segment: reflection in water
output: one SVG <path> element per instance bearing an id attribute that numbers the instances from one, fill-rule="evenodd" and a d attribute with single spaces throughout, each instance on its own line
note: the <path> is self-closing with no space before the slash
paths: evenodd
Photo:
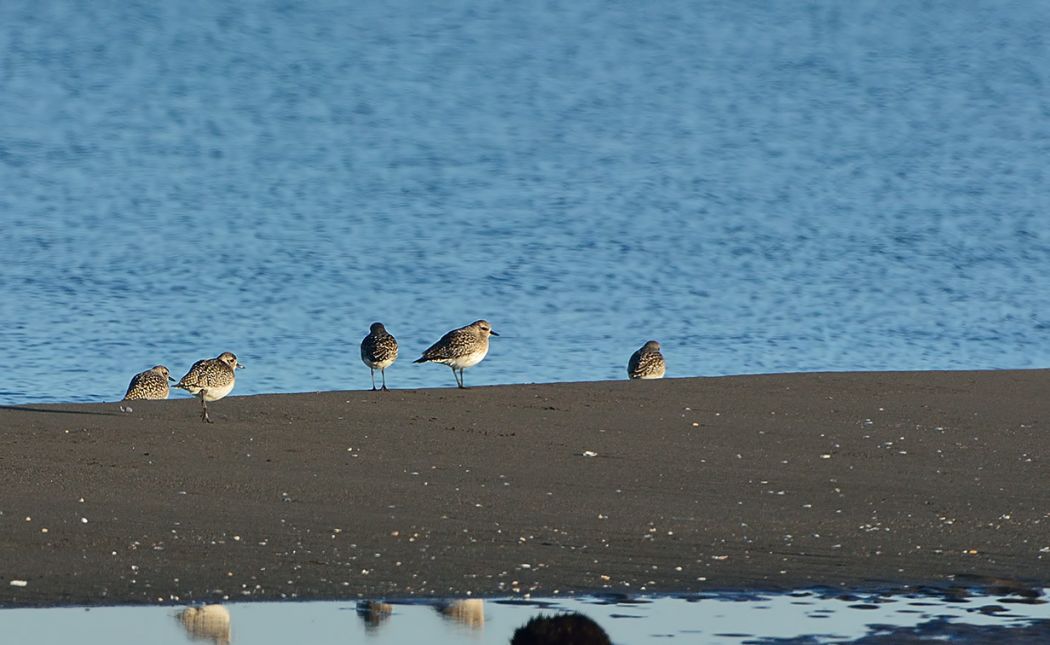
<path id="1" fill-rule="evenodd" d="M 524 625 L 516 630 L 511 641 L 511 645 L 611 645 L 610 637 L 595 621 L 580 613 L 574 612 L 552 616 L 535 616 Z"/>
<path id="2" fill-rule="evenodd" d="M 484 601 L 480 599 L 459 599 L 442 601 L 431 605 L 441 616 L 455 623 L 474 629 L 481 629 L 485 624 Z M 375 633 L 381 625 L 389 619 L 393 612 L 393 605 L 382 601 L 362 600 L 356 604 L 356 613 L 365 623 L 366 632 Z"/>
<path id="3" fill-rule="evenodd" d="M 187 607 L 177 615 L 189 636 L 193 640 L 209 640 L 216 645 L 229 645 L 231 641 L 230 613 L 223 605 L 205 605 L 200 607 Z"/>
<path id="4" fill-rule="evenodd" d="M 387 603 L 380 601 L 358 601 L 356 608 L 357 615 L 365 622 L 366 632 L 373 632 L 384 622 L 390 618 L 393 610 L 393 606 Z"/>
<path id="5" fill-rule="evenodd" d="M 1035 589 L 1011 582 L 981 580 L 995 586 L 974 589 L 925 587 L 896 590 L 801 589 L 789 592 L 721 591 L 673 597 L 612 595 L 566 598 L 494 598 L 485 600 L 363 601 L 356 604 L 357 617 L 346 612 L 355 605 L 339 602 L 238 603 L 173 609 L 166 607 L 104 607 L 83 611 L 75 609 L 0 609 L 0 643 L 104 645 L 191 645 L 231 645 L 230 615 L 238 619 L 238 645 L 288 645 L 306 641 L 312 645 L 396 645 L 419 642 L 428 645 L 607 645 L 611 642 L 634 645 L 710 642 L 731 644 L 804 645 L 827 642 L 879 645 L 947 640 L 953 643 L 1050 643 L 1050 604 L 1046 589 Z M 397 620 L 389 621 L 396 605 Z"/>
<path id="6" fill-rule="evenodd" d="M 483 628 L 485 620 L 483 599 L 463 599 L 440 603 L 434 608 L 444 617 L 473 629 Z"/>

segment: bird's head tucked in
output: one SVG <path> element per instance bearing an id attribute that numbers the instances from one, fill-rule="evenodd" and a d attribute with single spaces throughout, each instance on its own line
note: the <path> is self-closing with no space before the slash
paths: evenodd
<path id="1" fill-rule="evenodd" d="M 175 379 L 171 376 L 168 368 L 162 365 L 157 365 L 149 370 L 155 373 L 170 381 L 175 381 Z"/>

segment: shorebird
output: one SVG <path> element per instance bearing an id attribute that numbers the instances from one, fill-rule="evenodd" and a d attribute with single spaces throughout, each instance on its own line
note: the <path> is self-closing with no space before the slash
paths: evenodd
<path id="1" fill-rule="evenodd" d="M 660 350 L 660 343 L 654 340 L 650 340 L 632 355 L 628 363 L 627 372 L 630 379 L 659 379 L 665 375 L 666 364 Z"/>
<path id="2" fill-rule="evenodd" d="M 149 370 L 136 374 L 132 379 L 122 401 L 139 400 L 160 400 L 167 399 L 170 393 L 168 382 L 174 380 L 170 375 L 168 368 L 162 365 L 157 365 Z M 122 412 L 132 412 L 132 407 L 121 404 L 120 408 Z"/>
<path id="3" fill-rule="evenodd" d="M 207 402 L 221 399 L 231 392 L 235 384 L 235 370 L 243 367 L 232 352 L 225 352 L 213 359 L 203 359 L 193 364 L 189 371 L 174 387 L 183 389 L 200 398 L 202 405 L 202 421 L 212 423 L 208 415 Z"/>
<path id="4" fill-rule="evenodd" d="M 370 327 L 370 332 L 361 342 L 361 359 L 370 369 L 372 381 L 372 391 L 376 390 L 374 379 L 374 369 L 380 369 L 382 378 L 382 391 L 388 390 L 385 381 L 385 369 L 391 366 L 396 361 L 398 354 L 398 345 L 396 339 L 388 333 L 383 324 L 375 321 Z"/>
<path id="5" fill-rule="evenodd" d="M 466 326 L 450 331 L 425 351 L 415 363 L 433 362 L 448 365 L 452 370 L 459 388 L 465 388 L 463 380 L 463 370 L 479 363 L 489 353 L 489 335 L 499 336 L 486 320 L 478 320 Z"/>

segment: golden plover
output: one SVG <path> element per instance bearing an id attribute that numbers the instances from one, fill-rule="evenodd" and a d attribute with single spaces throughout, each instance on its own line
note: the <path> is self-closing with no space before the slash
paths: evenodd
<path id="1" fill-rule="evenodd" d="M 202 420 L 211 423 L 208 413 L 206 402 L 222 399 L 231 392 L 235 384 L 235 370 L 245 366 L 238 363 L 236 356 L 230 352 L 225 352 L 213 359 L 204 359 L 193 364 L 189 371 L 174 387 L 183 389 L 200 398 L 202 405 Z"/>
<path id="2" fill-rule="evenodd" d="M 479 363 L 489 353 L 489 335 L 499 336 L 486 320 L 478 320 L 464 327 L 450 331 L 425 351 L 415 363 L 433 362 L 447 365 L 452 369 L 458 388 L 465 388 L 463 380 L 463 370 Z"/>
<path id="3" fill-rule="evenodd" d="M 664 358 L 661 353 L 660 343 L 654 340 L 650 340 L 631 356 L 627 368 L 627 372 L 630 379 L 659 379 L 665 375 L 666 365 Z"/>
<path id="4" fill-rule="evenodd" d="M 374 379 L 374 369 L 380 369 L 382 378 L 382 391 L 388 390 L 385 381 L 385 369 L 391 366 L 396 361 L 398 354 L 398 345 L 396 339 L 388 333 L 383 324 L 375 321 L 370 327 L 370 332 L 361 342 L 361 359 L 370 369 L 372 381 L 372 391 L 376 390 Z"/>
<path id="5" fill-rule="evenodd" d="M 139 400 L 160 400 L 167 399 L 170 393 L 168 382 L 175 380 L 170 375 L 168 368 L 162 365 L 157 365 L 150 369 L 135 375 L 132 379 L 122 401 Z M 122 412 L 132 412 L 132 407 L 121 404 L 120 408 Z"/>

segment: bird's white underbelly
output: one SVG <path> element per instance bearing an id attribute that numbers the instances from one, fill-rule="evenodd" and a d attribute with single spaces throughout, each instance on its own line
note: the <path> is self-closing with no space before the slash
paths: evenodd
<path id="1" fill-rule="evenodd" d="M 367 358 L 363 357 L 362 359 L 365 364 L 369 367 L 373 369 L 384 369 L 391 366 L 395 362 L 396 358 L 395 357 L 380 361 L 373 361 Z"/>
<path id="2" fill-rule="evenodd" d="M 441 361 L 445 364 L 456 369 L 465 369 L 474 366 L 487 356 L 488 348 L 484 348 L 486 349 Z"/>
<path id="3" fill-rule="evenodd" d="M 221 399 L 228 395 L 233 389 L 235 384 L 232 380 L 229 384 L 221 386 L 208 388 L 202 388 L 201 390 L 204 394 L 204 401 L 213 401 Z"/>

